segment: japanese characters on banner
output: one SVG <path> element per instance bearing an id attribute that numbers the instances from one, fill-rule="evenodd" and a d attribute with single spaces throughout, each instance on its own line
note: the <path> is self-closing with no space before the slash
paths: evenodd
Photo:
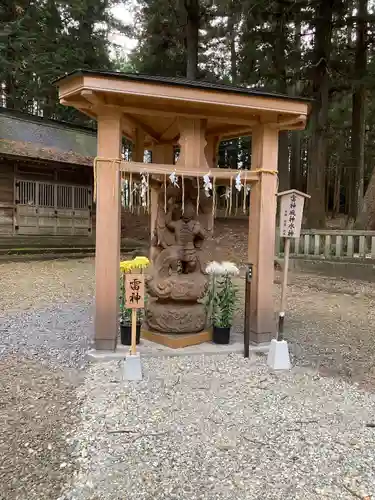
<path id="1" fill-rule="evenodd" d="M 131 309 L 140 309 L 144 308 L 144 300 L 145 292 L 144 275 L 142 274 L 125 274 L 125 307 Z"/>
<path id="2" fill-rule="evenodd" d="M 304 202 L 306 195 L 295 191 L 286 192 L 278 194 L 281 198 L 280 213 L 280 236 L 287 238 L 299 238 L 301 229 L 303 213 Z"/>

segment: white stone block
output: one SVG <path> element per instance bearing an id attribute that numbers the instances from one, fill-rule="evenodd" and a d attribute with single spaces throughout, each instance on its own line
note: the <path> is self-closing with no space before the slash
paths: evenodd
<path id="1" fill-rule="evenodd" d="M 273 339 L 271 341 L 267 359 L 267 364 L 271 369 L 278 370 L 290 370 L 291 366 L 287 341 L 284 340 L 280 341 Z"/>
<path id="2" fill-rule="evenodd" d="M 142 380 L 142 370 L 140 354 L 139 353 L 133 354 L 128 354 L 126 355 L 124 363 L 124 379 L 126 380 L 135 381 Z"/>

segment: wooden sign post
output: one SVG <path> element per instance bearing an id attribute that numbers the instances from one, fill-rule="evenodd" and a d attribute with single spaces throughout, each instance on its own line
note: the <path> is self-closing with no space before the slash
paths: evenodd
<path id="1" fill-rule="evenodd" d="M 290 246 L 290 242 L 292 238 L 299 238 L 302 223 L 304 199 L 311 197 L 296 190 L 289 190 L 277 194 L 281 197 L 280 216 L 280 236 L 285 238 L 284 263 L 279 320 L 277 337 L 271 341 L 267 359 L 267 363 L 270 368 L 274 370 L 289 370 L 291 366 L 287 341 L 283 340 L 284 323 L 286 304 L 286 296 L 289 260 Z"/>
<path id="2" fill-rule="evenodd" d="M 131 337 L 131 354 L 136 354 L 136 336 L 137 314 L 137 309 L 141 309 L 144 308 L 144 294 L 145 290 L 144 281 L 144 274 L 125 274 L 125 307 L 132 310 Z"/>
<path id="3" fill-rule="evenodd" d="M 278 193 L 280 200 L 280 236 L 285 238 L 284 257 L 284 264 L 280 307 L 278 329 L 278 340 L 283 340 L 284 323 L 286 304 L 286 297 L 288 274 L 290 247 L 290 243 L 291 239 L 299 238 L 302 224 L 303 212 L 305 198 L 310 198 L 310 196 L 294 189 Z"/>
<path id="4" fill-rule="evenodd" d="M 144 274 L 125 274 L 125 307 L 132 310 L 131 337 L 131 346 L 130 353 L 134 356 L 136 353 L 136 336 L 137 314 L 137 310 L 144 308 L 145 287 L 144 278 Z"/>

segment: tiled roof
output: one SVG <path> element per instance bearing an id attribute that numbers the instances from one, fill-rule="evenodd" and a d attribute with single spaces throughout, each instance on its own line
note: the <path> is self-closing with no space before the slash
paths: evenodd
<path id="1" fill-rule="evenodd" d="M 87 166 L 92 166 L 94 158 L 89 156 L 84 156 L 72 151 L 63 151 L 56 148 L 47 147 L 42 144 L 9 140 L 5 139 L 0 139 L 0 155 L 26 157 L 44 160 Z"/>

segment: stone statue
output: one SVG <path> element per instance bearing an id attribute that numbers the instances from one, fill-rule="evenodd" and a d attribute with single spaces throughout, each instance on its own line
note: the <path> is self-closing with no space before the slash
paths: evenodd
<path id="1" fill-rule="evenodd" d="M 207 282 L 205 271 L 207 260 L 204 249 L 204 244 L 210 236 L 212 212 L 212 198 L 210 202 L 202 191 L 200 195 L 198 216 L 196 212 L 198 192 L 191 179 L 186 179 L 184 186 L 184 203 L 182 199 L 182 190 L 174 187 L 167 187 L 167 197 L 165 197 L 164 187 L 160 189 L 158 204 L 158 210 L 152 244 L 154 248 L 152 269 L 146 283 L 149 296 L 146 313 L 146 327 L 154 331 L 166 333 L 196 333 L 205 329 L 206 319 L 206 313 L 204 305 L 198 301 L 204 294 Z M 168 210 L 165 214 L 165 204 Z"/>
<path id="2" fill-rule="evenodd" d="M 175 234 L 175 239 L 176 255 L 182 267 L 182 273 L 193 273 L 197 268 L 198 263 L 197 250 L 205 238 L 205 234 L 199 222 L 194 219 L 195 215 L 195 209 L 191 200 L 186 200 L 184 208 L 184 212 L 180 219 L 176 221 L 172 220 L 166 223 L 167 228 Z"/>

